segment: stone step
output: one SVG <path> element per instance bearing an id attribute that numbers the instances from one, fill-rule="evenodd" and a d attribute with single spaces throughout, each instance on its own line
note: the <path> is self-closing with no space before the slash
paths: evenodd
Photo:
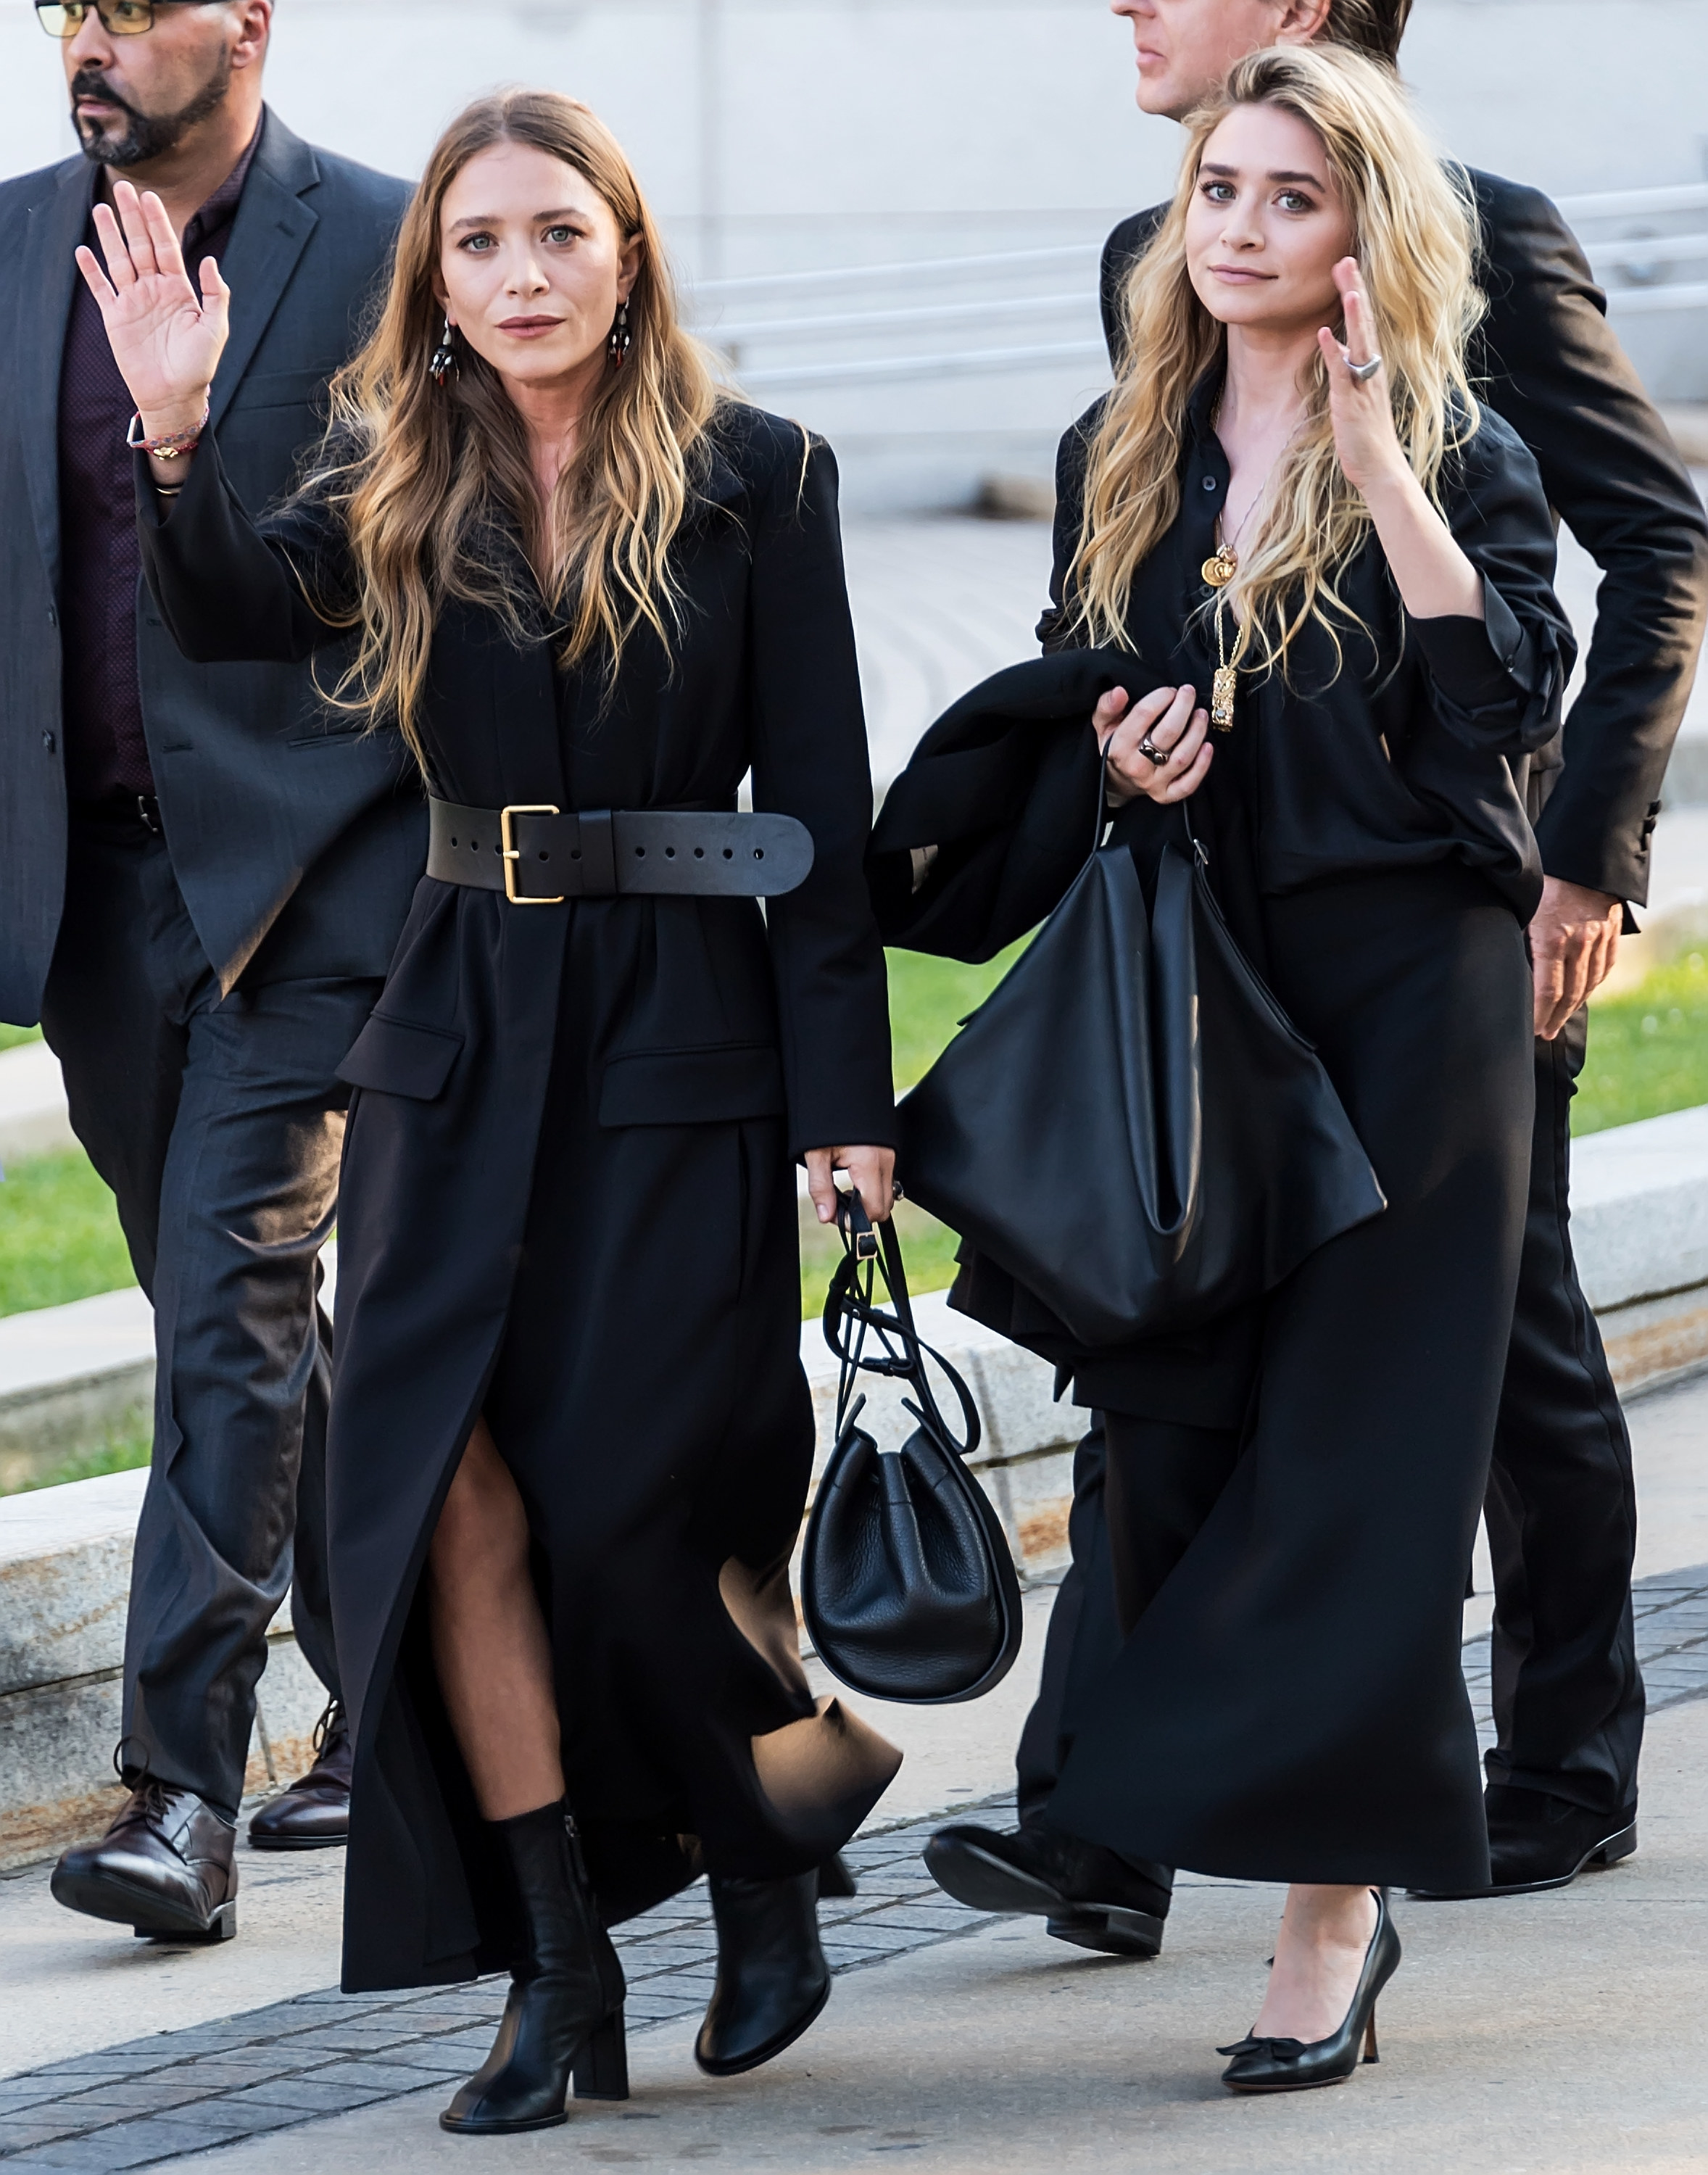
<path id="1" fill-rule="evenodd" d="M 109 1755 L 118 1733 L 119 1679 L 132 1534 L 145 1477 L 135 1472 L 0 1500 L 0 1866 L 29 1862 L 95 1825 L 113 1801 Z M 1575 1149 L 1575 1237 L 1583 1279 L 1623 1390 L 1657 1386 L 1708 1360 L 1708 1107 L 1591 1136 Z M 916 1301 L 919 1329 L 966 1377 L 979 1408 L 984 1438 L 972 1462 L 1000 1515 L 1017 1560 L 1030 1580 L 1049 1578 L 1065 1560 L 1072 1452 L 1083 1415 L 1055 1400 L 1051 1368 L 951 1310 L 942 1293 Z M 146 1413 L 152 1384 L 149 1309 L 134 1290 L 0 1321 L 0 1452 L 33 1426 L 64 1426 L 106 1397 L 113 1408 Z M 249 1780 L 257 1788 L 305 1765 L 321 1693 L 296 1646 L 287 1611 L 274 1624 Z M 821 1468 L 832 1434 L 838 1366 L 815 1321 L 802 1324 L 801 1355 L 812 1393 Z M 897 1386 L 870 1380 L 862 1424 L 891 1443 L 912 1428 Z M 327 1304 L 335 1297 L 336 1250 L 328 1249 Z"/>

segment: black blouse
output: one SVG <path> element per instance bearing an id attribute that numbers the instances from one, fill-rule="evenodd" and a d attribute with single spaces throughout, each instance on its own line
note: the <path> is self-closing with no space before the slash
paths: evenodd
<path id="1" fill-rule="evenodd" d="M 1406 613 L 1374 533 L 1337 582 L 1358 619 L 1340 630 L 1341 657 L 1326 630 L 1313 621 L 1292 643 L 1285 673 L 1241 670 L 1232 730 L 1212 733 L 1216 749 L 1201 813 L 1213 823 L 1238 811 L 1251 842 L 1257 891 L 1274 896 L 1342 876 L 1456 860 L 1483 872 L 1526 921 L 1540 897 L 1541 868 L 1522 800 L 1524 758 L 1555 734 L 1575 648 L 1552 585 L 1556 552 L 1552 520 L 1533 458 L 1509 425 L 1485 408 L 1477 432 L 1445 464 L 1439 490 L 1446 523 L 1483 579 L 1485 618 L 1415 618 Z M 1202 381 L 1190 403 L 1178 518 L 1136 571 L 1125 629 L 1137 655 L 1128 692 L 1136 698 L 1159 684 L 1191 683 L 1206 704 L 1217 646 L 1202 563 L 1213 551 L 1230 469 L 1212 422 L 1222 382 L 1219 372 Z M 1100 403 L 1069 431 L 1060 446 L 1051 610 L 1039 626 L 1047 648 L 1078 645 L 1064 600 L 1081 518 L 1087 447 L 1100 418 Z"/>

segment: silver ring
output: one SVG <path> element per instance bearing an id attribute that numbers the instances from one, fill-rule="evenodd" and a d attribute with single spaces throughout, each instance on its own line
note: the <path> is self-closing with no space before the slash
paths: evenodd
<path id="1" fill-rule="evenodd" d="M 1158 748 L 1148 735 L 1139 743 L 1139 752 L 1148 759 L 1152 765 L 1159 767 L 1165 766 L 1170 758 L 1168 752 Z"/>
<path id="2" fill-rule="evenodd" d="M 1368 382 L 1383 367 L 1383 358 L 1378 354 L 1364 363 L 1355 364 L 1348 359 L 1347 366 L 1350 377 L 1361 383 Z"/>

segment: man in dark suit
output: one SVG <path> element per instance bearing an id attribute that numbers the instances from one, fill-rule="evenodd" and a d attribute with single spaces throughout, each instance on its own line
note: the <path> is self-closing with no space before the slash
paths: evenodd
<path id="1" fill-rule="evenodd" d="M 1484 241 L 1482 396 L 1519 431 L 1536 458 L 1553 506 L 1604 571 L 1585 685 L 1557 741 L 1531 762 L 1530 806 L 1546 871 L 1543 902 L 1529 930 L 1535 986 L 1537 1103 L 1530 1201 L 1521 1283 L 1485 1509 L 1495 1574 L 1494 1675 L 1498 1742 L 1488 1758 L 1487 1807 L 1495 1894 L 1557 1887 L 1633 1849 L 1644 1693 L 1635 1654 L 1630 1591 L 1636 1518 L 1629 1442 L 1595 1322 L 1575 1271 L 1567 1223 L 1570 1105 L 1586 1048 L 1586 999 L 1610 968 L 1629 907 L 1644 902 L 1662 780 L 1691 685 L 1708 599 L 1708 521 L 1669 439 L 1614 338 L 1581 252 L 1553 205 L 1536 190 L 1472 171 Z M 927 1862 L 949 1891 L 984 1907 L 1044 1914 L 1060 1938 L 1116 1953 L 1155 1954 L 1168 1901 L 1169 1872 L 1080 1844 L 1049 1826 L 1046 1811 L 1079 1696 L 1119 1646 L 1103 1522 L 1104 1441 L 1095 1426 L 1076 1455 L 1071 1566 L 1052 1616 L 1040 1693 L 1018 1752 L 1020 1833 L 952 1827 L 933 1839 Z M 1182 119 L 1244 54 L 1272 44 L 1334 39 L 1393 64 L 1412 0 L 1109 0 L 1133 29 L 1141 110 Z M 1108 238 L 1103 259 L 1102 311 L 1112 360 L 1122 339 L 1124 281 L 1160 223 L 1161 206 L 1124 220 Z"/>
<path id="2" fill-rule="evenodd" d="M 344 1840 L 349 1775 L 326 1587 L 322 1502 L 329 1329 L 317 1305 L 318 1253 L 332 1227 L 345 1095 L 333 1075 L 369 1012 L 426 855 L 425 810 L 396 735 L 367 735 L 321 701 L 306 670 L 185 663 L 139 582 L 127 397 L 73 257 L 116 171 L 160 193 L 193 262 L 217 254 L 238 296 L 208 420 L 241 492 L 258 508 L 287 488 L 299 450 L 315 440 L 327 378 L 351 353 L 409 196 L 409 186 L 309 148 L 262 103 L 272 1 L 106 0 L 36 10 L 62 47 L 83 156 L 0 185 L 0 309 L 13 343 L 0 449 L 0 1018 L 41 1024 L 62 1066 L 73 1126 L 115 1194 L 135 1269 L 155 1309 L 158 1378 L 154 1462 L 137 1536 L 126 1649 L 121 1771 L 133 1794 L 103 1841 L 62 1858 L 53 1890 L 67 1906 L 158 1935 L 225 1938 L 235 1929 L 233 1841 L 269 1622 L 290 1587 L 298 1644 L 333 1697 L 321 1759 L 303 1782 L 257 1817 L 252 1840 L 290 1848 Z"/>

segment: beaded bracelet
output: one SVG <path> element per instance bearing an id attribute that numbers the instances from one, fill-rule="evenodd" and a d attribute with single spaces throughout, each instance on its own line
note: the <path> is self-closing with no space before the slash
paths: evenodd
<path id="1" fill-rule="evenodd" d="M 134 415 L 127 434 L 126 445 L 130 450 L 139 450 L 152 457 L 165 460 L 171 460 L 194 450 L 205 430 L 210 416 L 210 406 L 204 405 L 203 415 L 198 425 L 190 430 L 152 439 L 138 438 L 136 435 L 143 422 L 139 413 Z"/>

